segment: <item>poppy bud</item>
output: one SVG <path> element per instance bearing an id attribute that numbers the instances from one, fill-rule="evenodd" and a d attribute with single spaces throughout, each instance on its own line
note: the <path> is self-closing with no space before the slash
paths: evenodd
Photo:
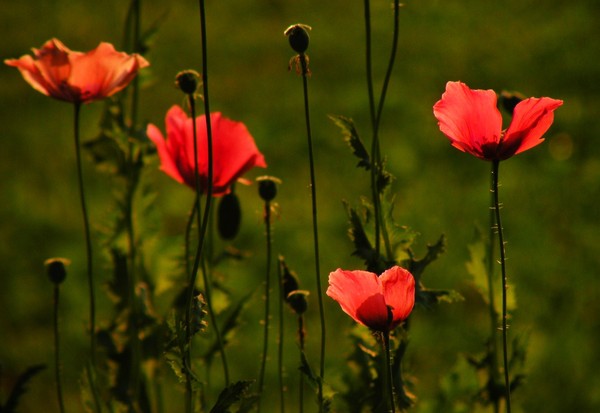
<path id="1" fill-rule="evenodd" d="M 49 278 L 53 283 L 58 285 L 64 281 L 67 275 L 66 266 L 70 265 L 70 260 L 63 258 L 50 258 L 44 262 L 46 269 L 47 274 Z"/>
<path id="2" fill-rule="evenodd" d="M 259 183 L 258 188 L 260 197 L 265 201 L 272 201 L 276 197 L 277 191 L 277 184 L 281 184 L 281 180 L 277 178 L 270 176 L 263 176 L 256 179 Z"/>
<path id="3" fill-rule="evenodd" d="M 290 270 L 282 257 L 280 257 L 280 266 L 282 274 L 283 295 L 286 300 L 290 293 L 299 289 L 299 283 L 296 274 Z"/>
<path id="4" fill-rule="evenodd" d="M 238 234 L 241 223 L 241 208 L 239 199 L 234 192 L 230 192 L 222 197 L 220 201 L 217 214 L 218 224 L 218 231 L 221 237 L 226 240 L 232 240 Z"/>
<path id="5" fill-rule="evenodd" d="M 303 314 L 307 309 L 307 297 L 309 294 L 309 292 L 305 290 L 295 290 L 290 293 L 286 298 L 287 301 L 290 306 L 297 315 Z"/>
<path id="6" fill-rule="evenodd" d="M 523 100 L 525 99 L 525 96 L 517 92 L 502 91 L 500 95 L 500 102 L 502 106 L 508 113 L 512 115 L 515 107 Z"/>
<path id="7" fill-rule="evenodd" d="M 309 46 L 309 37 L 308 30 L 311 30 L 311 27 L 303 24 L 296 24 L 287 28 L 284 33 L 288 38 L 289 43 L 293 50 L 300 54 L 304 54 Z"/>
<path id="8" fill-rule="evenodd" d="M 186 94 L 193 94 L 196 92 L 198 85 L 198 80 L 200 77 L 199 73 L 193 70 L 186 70 L 179 72 L 176 76 L 176 84 L 180 89 L 182 91 Z"/>

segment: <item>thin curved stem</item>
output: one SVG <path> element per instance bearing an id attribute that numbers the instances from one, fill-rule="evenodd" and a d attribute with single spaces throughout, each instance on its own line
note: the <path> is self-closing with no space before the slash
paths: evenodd
<path id="1" fill-rule="evenodd" d="M 369 109 L 373 135 L 372 139 L 371 154 L 371 165 L 370 174 L 372 195 L 374 211 L 375 241 L 375 246 L 376 256 L 380 257 L 381 241 L 381 237 L 380 233 L 381 229 L 380 216 L 380 201 L 377 180 L 377 174 L 379 166 L 378 159 L 376 153 L 378 144 L 377 139 L 377 115 L 375 109 L 375 104 L 372 69 L 372 51 L 371 28 L 370 5 L 370 0 L 364 0 L 365 35 L 366 41 L 366 69 Z"/>
<path id="2" fill-rule="evenodd" d="M 498 366 L 497 326 L 498 322 L 498 315 L 496 311 L 493 279 L 494 271 L 494 260 L 495 244 L 493 240 L 494 236 L 495 216 L 495 208 L 493 183 L 494 185 L 493 165 L 492 168 L 490 187 L 490 214 L 489 218 L 490 222 L 490 231 L 488 243 L 487 277 L 488 291 L 488 299 L 490 323 L 490 354 L 491 358 L 490 365 L 490 379 L 495 387 L 497 382 L 499 373 Z M 498 413 L 500 407 L 498 397 L 493 397 L 492 401 L 494 412 Z"/>
<path id="3" fill-rule="evenodd" d="M 279 298 L 278 303 L 279 328 L 278 347 L 278 372 L 279 380 L 280 402 L 280 413 L 285 413 L 285 401 L 284 394 L 285 388 L 283 376 L 283 367 L 284 345 L 284 309 L 283 300 L 284 302 L 283 293 L 283 274 L 281 262 L 278 266 L 278 294 Z"/>
<path id="4" fill-rule="evenodd" d="M 89 291 L 90 309 L 90 356 L 92 364 L 95 369 L 96 360 L 95 315 L 95 292 L 93 270 L 93 255 L 91 239 L 91 233 L 87 208 L 86 204 L 84 183 L 82 166 L 79 129 L 79 121 L 81 104 L 75 102 L 74 106 L 75 110 L 74 122 L 75 142 L 77 169 L 78 180 L 80 200 L 84 227 L 84 232 L 86 249 L 87 269 L 87 274 Z"/>
<path id="5" fill-rule="evenodd" d="M 385 331 L 387 332 L 383 332 L 383 343 L 385 354 L 385 363 L 387 387 L 390 408 L 392 413 L 396 413 L 394 392 L 393 375 L 391 367 L 390 341 L 389 336 L 389 331 Z"/>
<path id="6" fill-rule="evenodd" d="M 63 397 L 61 377 L 60 345 L 59 322 L 59 292 L 60 288 L 58 282 L 54 286 L 54 336 L 55 358 L 55 375 L 57 394 L 60 412 L 65 413 L 64 401 Z"/>
<path id="7" fill-rule="evenodd" d="M 265 200 L 264 209 L 264 217 L 266 233 L 266 260 L 265 287 L 264 329 L 263 332 L 263 348 L 258 383 L 259 398 L 258 401 L 258 411 L 261 411 L 262 394 L 264 389 L 264 381 L 266 366 L 266 362 L 268 354 L 269 322 L 270 314 L 270 275 L 271 249 L 270 206 L 270 202 Z"/>
<path id="8" fill-rule="evenodd" d="M 320 357 L 320 379 L 318 385 L 318 390 L 319 412 L 322 412 L 323 404 L 323 385 L 325 365 L 325 353 L 326 331 L 322 289 L 320 271 L 319 245 L 318 238 L 317 203 L 316 196 L 316 183 L 314 162 L 311 125 L 310 118 L 307 77 L 309 72 L 306 55 L 300 53 L 299 58 L 301 63 L 303 84 L 305 117 L 308 145 L 311 188 L 312 220 L 313 226 L 313 237 L 315 264 L 316 283 L 319 308 L 321 334 Z"/>
<path id="9" fill-rule="evenodd" d="M 397 52 L 399 32 L 399 9 L 400 5 L 399 0 L 394 0 L 394 24 L 392 44 L 389 62 L 384 79 L 377 109 L 375 110 L 373 91 L 372 68 L 371 43 L 370 5 L 368 0 L 364 0 L 366 41 L 366 52 L 367 82 L 369 94 L 369 103 L 373 134 L 371 150 L 371 184 L 374 208 L 375 228 L 375 249 L 378 257 L 380 252 L 381 238 L 382 236 L 387 258 L 390 262 L 393 258 L 393 253 L 390 240 L 389 235 L 382 216 L 380 195 L 379 191 L 378 176 L 382 167 L 382 163 L 379 139 L 379 129 L 386 96 L 394 65 Z"/>
<path id="10" fill-rule="evenodd" d="M 90 306 L 89 308 L 90 316 L 90 363 L 94 378 L 96 374 L 96 342 L 95 329 L 96 331 L 95 291 L 93 269 L 93 253 L 91 237 L 91 231 L 86 203 L 81 153 L 79 125 L 81 103 L 74 103 L 74 133 L 77 169 L 80 202 L 83 220 L 86 251 L 87 274 Z M 92 390 L 96 411 L 101 413 L 101 407 L 98 394 L 95 385 L 95 381 L 91 381 Z"/>
<path id="11" fill-rule="evenodd" d="M 298 314 L 298 336 L 301 360 L 305 350 L 305 341 L 304 322 L 304 318 L 302 314 Z M 304 373 L 299 370 L 299 413 L 304 413 Z"/>
<path id="12" fill-rule="evenodd" d="M 511 413 L 510 386 L 510 381 L 508 357 L 507 332 L 507 283 L 506 266 L 505 247 L 503 235 L 503 229 L 501 220 L 500 207 L 498 192 L 498 183 L 499 161 L 493 161 L 492 168 L 492 189 L 494 200 L 494 206 L 496 222 L 496 228 L 498 237 L 500 256 L 502 283 L 502 331 L 503 353 L 504 372 L 505 390 L 506 408 L 507 413 Z"/>

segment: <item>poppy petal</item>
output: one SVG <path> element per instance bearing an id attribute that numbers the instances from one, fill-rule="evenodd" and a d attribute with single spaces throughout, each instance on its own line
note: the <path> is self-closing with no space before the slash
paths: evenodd
<path id="1" fill-rule="evenodd" d="M 379 279 L 381 281 L 386 305 L 392 308 L 393 321 L 389 329 L 392 329 L 409 316 L 414 306 L 415 298 L 415 280 L 411 273 L 407 270 L 398 266 L 395 266 L 382 273 Z"/>
<path id="2" fill-rule="evenodd" d="M 545 97 L 540 98 L 529 98 L 524 100 L 517 104 L 514 110 L 512 121 L 505 134 L 500 150 L 500 159 L 503 160 L 536 146 L 544 140 L 543 135 L 550 127 L 553 122 L 554 116 L 554 110 L 562 105 L 564 101 Z"/>
<path id="3" fill-rule="evenodd" d="M 497 96 L 493 90 L 472 90 L 462 82 L 447 82 L 446 90 L 441 99 L 433 107 L 434 114 L 438 121 L 439 128 L 450 140 L 453 146 L 462 151 L 467 152 L 482 159 L 486 159 L 485 153 L 490 145 L 495 144 L 499 141 L 502 129 L 502 118 L 497 106 Z"/>

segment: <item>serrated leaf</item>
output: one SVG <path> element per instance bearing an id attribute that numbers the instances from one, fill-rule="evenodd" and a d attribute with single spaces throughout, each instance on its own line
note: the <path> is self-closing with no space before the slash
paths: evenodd
<path id="1" fill-rule="evenodd" d="M 229 413 L 231 407 L 234 403 L 238 402 L 244 398 L 246 393 L 254 381 L 246 380 L 241 380 L 230 385 L 223 390 L 220 394 L 217 401 L 213 407 L 210 411 L 210 413 Z"/>
<path id="2" fill-rule="evenodd" d="M 329 115 L 329 117 L 341 130 L 345 140 L 351 148 L 353 153 L 359 160 L 357 167 L 362 167 L 369 171 L 371 167 L 371 163 L 369 155 L 357 132 L 356 128 L 352 119 L 339 115 Z"/>
<path id="3" fill-rule="evenodd" d="M 6 403 L 0 405 L 0 412 L 5 413 L 16 413 L 18 405 L 19 399 L 28 391 L 26 386 L 31 379 L 47 367 L 43 364 L 39 364 L 28 367 L 17 379 L 7 399 Z"/>
<path id="4" fill-rule="evenodd" d="M 377 255 L 376 251 L 372 246 L 364 229 L 362 220 L 356 209 L 352 208 L 346 202 L 345 205 L 350 222 L 350 227 L 348 231 L 349 236 L 354 245 L 355 251 L 351 254 L 359 257 L 364 260 L 367 270 L 379 274 L 385 270 L 385 266 L 382 261 L 381 257 Z"/>

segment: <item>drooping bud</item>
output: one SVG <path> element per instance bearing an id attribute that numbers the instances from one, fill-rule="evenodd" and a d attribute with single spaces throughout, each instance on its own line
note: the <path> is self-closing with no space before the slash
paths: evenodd
<path id="1" fill-rule="evenodd" d="M 500 103 L 506 112 L 512 115 L 515 107 L 519 103 L 527 97 L 518 92 L 514 92 L 502 91 L 500 95 Z"/>
<path id="2" fill-rule="evenodd" d="M 299 283 L 296 274 L 289 269 L 282 256 L 280 256 L 279 259 L 280 270 L 282 274 L 283 295 L 286 300 L 290 293 L 294 291 L 299 289 Z"/>
<path id="3" fill-rule="evenodd" d="M 180 90 L 189 95 L 195 93 L 198 87 L 200 77 L 199 73 L 193 70 L 186 70 L 179 72 L 176 76 L 176 84 Z"/>
<path id="4" fill-rule="evenodd" d="M 287 301 L 290 306 L 297 315 L 300 315 L 306 312 L 308 304 L 307 302 L 307 298 L 309 294 L 309 291 L 303 290 L 295 290 L 290 293 L 286 298 Z"/>
<path id="5" fill-rule="evenodd" d="M 281 180 L 275 177 L 269 176 L 262 176 L 255 179 L 258 183 L 258 188 L 259 194 L 262 200 L 269 202 L 275 198 L 277 194 L 277 184 L 281 184 Z"/>
<path id="6" fill-rule="evenodd" d="M 288 27 L 284 32 L 284 33 L 288 38 L 289 43 L 293 50 L 300 54 L 304 54 L 309 46 L 309 36 L 308 31 L 312 29 L 310 26 L 303 24 L 296 24 Z"/>
<path id="7" fill-rule="evenodd" d="M 66 266 L 70 265 L 71 261 L 65 258 L 50 258 L 43 263 L 46 267 L 46 271 L 49 278 L 53 283 L 57 285 L 62 283 L 65 279 L 67 274 Z"/>
<path id="8" fill-rule="evenodd" d="M 226 240 L 232 240 L 238 234 L 241 224 L 241 208 L 239 199 L 234 192 L 230 192 L 222 197 L 219 204 L 217 213 L 218 229 L 219 235 Z"/>

